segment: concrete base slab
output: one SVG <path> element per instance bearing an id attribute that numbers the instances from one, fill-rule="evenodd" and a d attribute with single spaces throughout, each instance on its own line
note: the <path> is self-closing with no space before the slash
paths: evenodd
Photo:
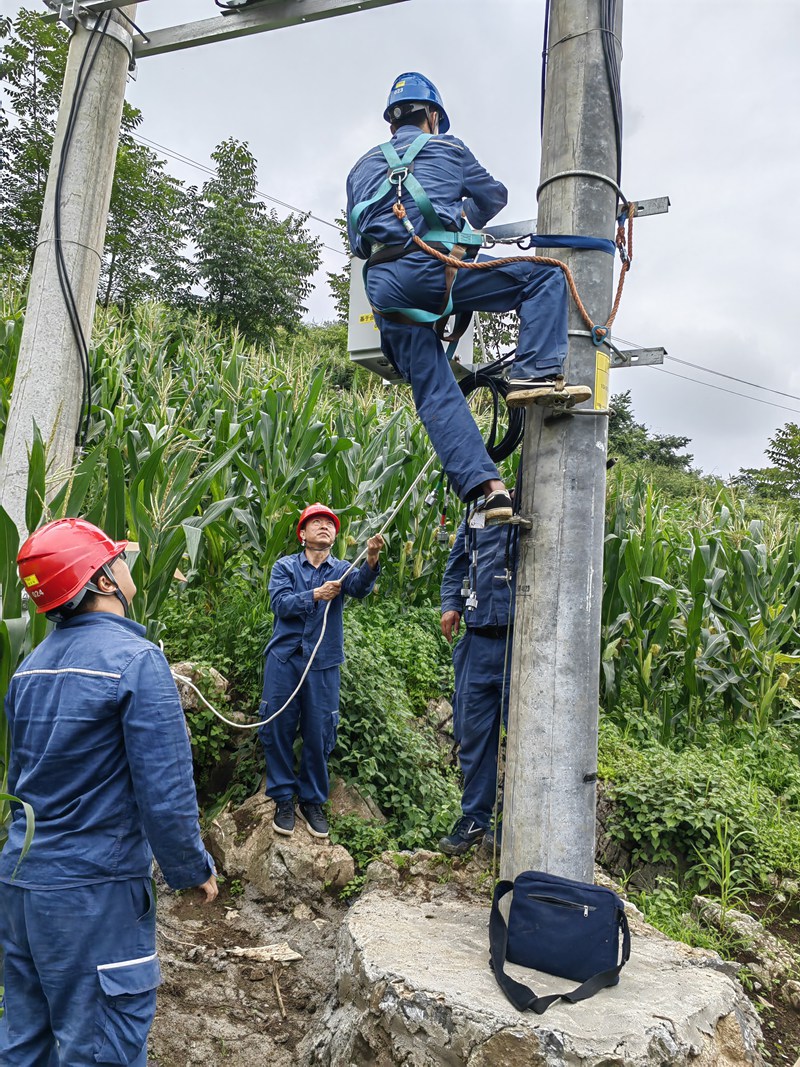
<path id="1" fill-rule="evenodd" d="M 488 903 L 441 885 L 427 899 L 378 888 L 364 895 L 353 907 L 342 925 L 337 954 L 337 1001 L 299 1048 L 301 1063 L 341 1067 L 402 1064 L 417 1067 L 508 1067 L 525 1064 L 537 1067 L 683 1067 L 755 1067 L 764 1063 L 757 1048 L 761 1033 L 755 1010 L 717 955 L 672 942 L 645 924 L 634 908 L 632 916 L 632 955 L 618 985 L 574 1006 L 559 1001 L 544 1016 L 517 1012 L 503 996 L 488 966 Z M 573 988 L 565 981 L 508 964 L 509 974 L 543 994 Z"/>

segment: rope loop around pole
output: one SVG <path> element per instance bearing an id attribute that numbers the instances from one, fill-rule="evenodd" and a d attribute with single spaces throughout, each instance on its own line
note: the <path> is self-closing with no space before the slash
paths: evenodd
<path id="1" fill-rule="evenodd" d="M 572 298 L 579 313 L 594 338 L 596 333 L 600 339 L 593 342 L 599 344 L 610 335 L 610 329 L 619 309 L 625 278 L 631 266 L 633 254 L 633 220 L 636 208 L 635 203 L 630 202 L 618 221 L 616 242 L 622 261 L 622 266 L 615 297 L 609 317 L 604 325 L 594 323 L 579 295 L 573 274 L 567 264 L 555 258 L 540 256 L 515 256 L 481 262 L 462 260 L 433 248 L 415 233 L 411 232 L 411 239 L 421 249 L 444 264 L 458 269 L 475 270 L 487 270 L 501 268 L 509 263 L 526 262 L 554 266 L 563 271 Z M 408 228 L 410 224 L 404 205 L 399 200 L 394 203 L 392 210 L 398 220 Z M 627 236 L 625 229 L 625 219 L 627 219 Z"/>

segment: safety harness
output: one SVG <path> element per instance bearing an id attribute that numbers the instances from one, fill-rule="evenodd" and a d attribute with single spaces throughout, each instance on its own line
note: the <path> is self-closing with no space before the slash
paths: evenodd
<path id="1" fill-rule="evenodd" d="M 427 244 L 458 260 L 474 257 L 483 243 L 483 236 L 473 230 L 465 218 L 463 230 L 459 231 L 448 229 L 436 212 L 429 198 L 413 172 L 414 159 L 431 138 L 431 134 L 421 133 L 411 144 L 401 158 L 390 141 L 379 146 L 388 165 L 387 176 L 372 197 L 355 205 L 349 215 L 352 229 L 360 233 L 358 223 L 367 208 L 392 196 L 400 203 L 405 189 L 412 197 L 427 227 L 424 238 Z M 375 312 L 393 321 L 417 325 L 428 325 L 446 321 L 453 309 L 451 291 L 457 269 L 446 263 L 445 268 L 445 295 L 440 310 L 433 312 L 412 308 L 372 306 Z M 402 221 L 410 239 L 403 244 L 391 245 L 376 242 L 371 244 L 371 254 L 364 267 L 365 287 L 369 267 L 401 258 L 418 250 L 413 241 L 415 229 L 406 217 Z"/>
<path id="2" fill-rule="evenodd" d="M 556 266 L 563 271 L 571 295 L 596 344 L 607 342 L 620 303 L 625 277 L 632 264 L 634 204 L 624 200 L 624 210 L 618 215 L 616 241 L 594 237 L 571 235 L 528 235 L 526 247 L 554 247 L 601 251 L 613 255 L 619 250 L 622 267 L 612 310 L 605 325 L 595 324 L 580 299 L 571 271 L 565 263 L 548 257 L 519 256 L 473 262 L 479 250 L 486 242 L 484 235 L 474 231 L 466 219 L 462 231 L 448 229 L 437 214 L 430 200 L 413 172 L 413 161 L 433 135 L 421 133 L 410 145 L 401 159 L 391 142 L 382 143 L 379 147 L 388 165 L 387 176 L 372 197 L 356 204 L 351 211 L 349 220 L 353 231 L 364 235 L 358 224 L 365 210 L 395 194 L 392 211 L 410 236 L 404 244 L 371 243 L 371 254 L 363 269 L 365 291 L 369 266 L 396 260 L 421 249 L 445 265 L 445 295 L 440 309 L 436 313 L 414 308 L 372 306 L 375 313 L 392 321 L 414 325 L 433 326 L 440 338 L 450 342 L 447 352 L 448 359 L 454 355 L 457 342 L 469 324 L 471 312 L 457 314 L 451 333 L 445 337 L 444 330 L 453 309 L 452 286 L 458 269 L 493 269 L 516 262 L 533 261 L 539 264 Z M 428 229 L 423 236 L 417 234 L 402 203 L 404 187 L 412 197 Z"/>

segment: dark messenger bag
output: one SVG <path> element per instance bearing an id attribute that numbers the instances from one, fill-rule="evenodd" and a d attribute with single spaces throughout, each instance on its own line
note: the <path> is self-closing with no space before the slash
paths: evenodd
<path id="1" fill-rule="evenodd" d="M 521 872 L 513 882 L 504 880 L 497 883 L 490 918 L 490 962 L 496 978 L 505 995 L 515 1008 L 541 1014 L 560 999 L 573 1003 L 589 998 L 601 989 L 618 984 L 620 971 L 630 956 L 630 934 L 622 900 L 613 890 L 535 871 Z M 540 997 L 526 985 L 512 979 L 504 970 L 505 960 L 542 972 L 583 983 L 572 991 Z M 512 895 L 508 925 L 500 911 L 499 902 L 510 891 Z"/>

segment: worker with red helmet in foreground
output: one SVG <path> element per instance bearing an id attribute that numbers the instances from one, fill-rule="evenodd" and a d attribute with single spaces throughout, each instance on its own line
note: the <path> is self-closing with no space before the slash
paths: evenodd
<path id="1" fill-rule="evenodd" d="M 312 836 L 326 839 L 329 828 L 322 806 L 328 798 L 329 779 L 327 762 L 336 741 L 339 713 L 340 667 L 344 660 L 343 593 L 361 599 L 371 593 L 379 572 L 379 554 L 385 543 L 380 533 L 368 539 L 365 563 L 347 574 L 350 564 L 330 554 L 341 524 L 338 517 L 329 507 L 317 502 L 303 509 L 297 525 L 297 536 L 302 544 L 301 552 L 279 558 L 272 570 L 268 589 L 275 620 L 273 634 L 266 650 L 261 716 L 265 720 L 287 705 L 283 711 L 258 730 L 266 758 L 266 793 L 275 803 L 273 830 L 289 837 L 295 829 L 295 797 L 299 800 L 298 810 Z M 296 696 L 287 703 L 298 686 L 319 640 L 328 603 L 325 633 Z M 299 769 L 295 772 L 294 743 L 298 728 L 302 739 Z"/>
<path id="2" fill-rule="evenodd" d="M 153 852 L 168 883 L 177 890 L 198 886 L 208 903 L 218 895 L 213 863 L 201 842 L 189 740 L 177 691 L 163 653 L 144 637 L 144 627 L 126 617 L 136 588 L 125 560 L 126 541 L 116 542 L 86 520 L 71 518 L 51 522 L 34 533 L 21 548 L 17 561 L 21 579 L 37 610 L 57 622 L 54 630 L 23 662 L 10 681 L 5 707 L 11 738 L 8 790 L 34 808 L 35 830 L 28 852 L 23 856 L 26 824 L 23 808 L 15 804 L 8 839 L 0 855 L 0 943 L 4 956 L 5 1011 L 0 1022 L 0 1062 L 6 1067 L 129 1064 L 146 1067 L 148 1034 L 156 1010 L 156 989 L 161 980 L 155 940 L 155 901 L 151 873 Z"/>

